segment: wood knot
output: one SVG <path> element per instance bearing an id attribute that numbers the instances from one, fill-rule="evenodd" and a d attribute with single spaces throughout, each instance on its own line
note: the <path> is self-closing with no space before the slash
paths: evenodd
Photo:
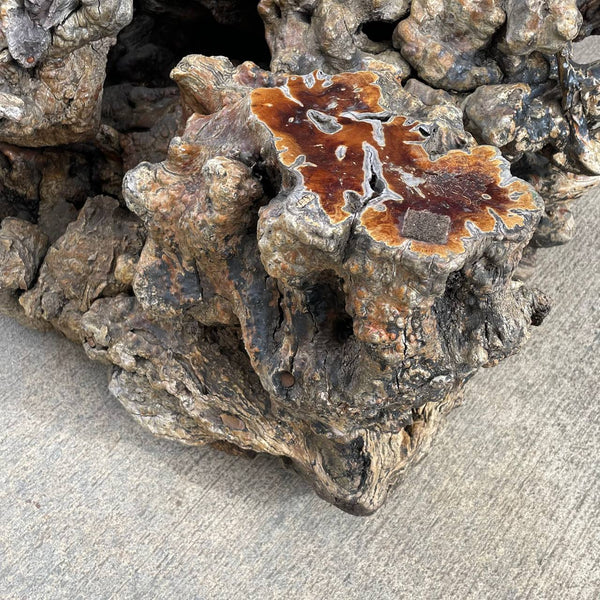
<path id="1" fill-rule="evenodd" d="M 225 426 L 232 430 L 245 430 L 246 428 L 245 423 L 239 418 L 231 414 L 227 413 L 222 413 L 220 416 L 221 420 Z"/>
<path id="2" fill-rule="evenodd" d="M 279 374 L 279 379 L 282 386 L 287 389 L 292 387 L 295 383 L 295 378 L 293 374 L 288 371 L 280 371 Z"/>

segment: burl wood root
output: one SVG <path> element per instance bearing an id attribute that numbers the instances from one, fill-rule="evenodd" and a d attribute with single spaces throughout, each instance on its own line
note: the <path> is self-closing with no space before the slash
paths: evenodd
<path id="1" fill-rule="evenodd" d="M 191 444 L 213 443 L 284 457 L 310 480 L 321 497 L 354 514 L 369 514 L 379 507 L 405 467 L 428 445 L 443 413 L 458 402 L 463 384 L 480 366 L 491 366 L 517 349 L 549 310 L 545 297 L 512 277 L 543 213 L 543 203 L 531 185 L 510 175 L 509 164 L 494 147 L 479 145 L 463 128 L 460 109 L 427 105 L 401 87 L 388 70 L 328 75 L 318 71 L 302 76 L 275 75 L 247 62 L 235 69 L 226 59 L 190 56 L 174 72 L 189 119 L 181 136 L 173 139 L 166 160 L 157 164 L 141 163 L 126 175 L 122 190 L 129 212 L 108 196 L 92 197 L 48 252 L 31 287 L 48 241 L 41 233 L 26 248 L 18 241 L 17 219 L 6 221 L 0 235 L 0 258 L 11 267 L 2 286 L 33 323 L 48 322 L 84 346 L 90 357 L 112 364 L 110 389 L 132 414 L 156 434 Z"/>
<path id="2" fill-rule="evenodd" d="M 90 357 L 111 365 L 110 389 L 136 419 L 158 435 L 190 444 L 207 444 L 242 453 L 265 452 L 282 457 L 305 475 L 322 497 L 354 515 L 376 511 L 405 467 L 427 447 L 444 413 L 459 401 L 462 387 L 480 366 L 491 366 L 517 350 L 550 309 L 546 296 L 523 283 L 534 266 L 536 249 L 567 242 L 575 229 L 569 205 L 586 189 L 600 182 L 600 61 L 580 65 L 571 57 L 570 42 L 600 32 L 598 0 L 260 0 L 257 7 L 243 0 L 0 0 L 0 310 L 31 326 L 57 329 L 83 346 Z M 270 72 L 244 60 L 270 61 Z M 237 67 L 226 58 L 193 54 L 199 52 L 231 55 Z"/>

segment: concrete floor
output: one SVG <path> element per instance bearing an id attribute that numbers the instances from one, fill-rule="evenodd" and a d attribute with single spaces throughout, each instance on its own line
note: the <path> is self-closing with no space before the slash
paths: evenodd
<path id="1" fill-rule="evenodd" d="M 426 599 L 600 599 L 600 407 L 598 402 L 600 337 L 599 192 L 578 203 L 578 235 L 570 245 L 543 252 L 536 282 L 555 299 L 553 311 L 522 352 L 496 368 L 482 372 L 469 384 L 466 405 L 455 410 L 427 458 L 413 468 L 380 512 L 368 518 L 351 517 L 317 498 L 304 482 L 273 459 L 264 456 L 251 461 L 207 449 L 188 448 L 153 438 L 134 423 L 106 390 L 105 368 L 87 361 L 82 351 L 57 335 L 31 332 L 4 318 L 0 319 L 0 600 L 153 599 Z"/>

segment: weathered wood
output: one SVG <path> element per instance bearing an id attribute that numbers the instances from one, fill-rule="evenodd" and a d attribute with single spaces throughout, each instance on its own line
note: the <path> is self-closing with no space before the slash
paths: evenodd
<path id="1" fill-rule="evenodd" d="M 89 357 L 111 364 L 111 390 L 135 417 L 157 434 L 192 444 L 209 443 L 284 456 L 311 480 L 318 493 L 347 511 L 362 515 L 377 509 L 404 468 L 430 441 L 442 413 L 458 403 L 463 385 L 481 366 L 491 366 L 517 350 L 550 310 L 546 296 L 522 282 L 534 267 L 535 248 L 567 242 L 574 232 L 569 203 L 600 178 L 600 66 L 577 64 L 570 56 L 568 42 L 595 29 L 595 4 L 553 0 L 543 12 L 536 3 L 403 1 L 365 7 L 365 2 L 261 0 L 259 8 L 273 55 L 270 71 L 248 62 L 236 66 L 225 57 L 186 56 L 171 73 L 179 90 L 147 75 L 158 56 L 160 73 L 183 44 L 168 27 L 160 38 L 160 13 L 183 19 L 211 13 L 215 23 L 242 31 L 243 6 L 234 0 L 226 6 L 205 0 L 200 8 L 141 1 L 135 21 L 124 31 L 104 73 L 114 36 L 132 19 L 132 3 L 126 0 L 5 1 L 0 12 L 3 51 L 0 92 L 0 217 L 6 217 L 0 237 L 0 296 L 5 309 L 36 325 L 47 322 L 84 346 Z"/>

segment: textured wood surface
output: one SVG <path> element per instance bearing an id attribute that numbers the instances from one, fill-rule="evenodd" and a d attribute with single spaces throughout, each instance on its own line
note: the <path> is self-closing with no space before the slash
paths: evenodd
<path id="1" fill-rule="evenodd" d="M 55 335 L 29 331 L 3 317 L 0 322 L 0 596 L 4 600 L 128 598 L 152 599 L 288 598 L 465 599 L 594 599 L 600 597 L 600 407 L 598 401 L 600 359 L 600 272 L 598 252 L 600 192 L 577 204 L 578 233 L 571 244 L 543 252 L 536 281 L 555 298 L 553 311 L 522 352 L 497 367 L 480 373 L 467 390 L 466 405 L 453 411 L 428 456 L 411 470 L 385 506 L 374 516 L 358 520 L 319 500 L 301 479 L 271 458 L 244 459 L 209 449 L 188 448 L 150 437 L 107 393 L 104 367 L 88 362 L 80 349 Z"/>
<path id="2" fill-rule="evenodd" d="M 0 236 L 5 250 L 0 271 L 0 313 L 22 307 L 24 318 L 47 322 L 84 347 L 88 357 L 115 364 L 109 389 L 135 418 L 160 435 L 193 444 L 202 442 L 280 456 L 310 479 L 318 494 L 349 513 L 365 515 L 377 510 L 407 464 L 429 445 L 440 415 L 456 405 L 462 386 L 479 367 L 492 366 L 515 352 L 550 310 L 547 297 L 519 281 L 531 269 L 535 249 L 567 241 L 575 231 L 570 202 L 600 178 L 599 61 L 583 65 L 571 59 L 570 39 L 598 31 L 590 6 L 584 5 L 585 21 L 573 0 L 553 0 L 548 11 L 531 0 L 523 13 L 514 1 L 403 0 L 367 9 L 363 0 L 264 0 L 260 5 L 273 55 L 269 71 L 254 63 L 198 54 L 185 55 L 173 72 L 184 101 L 178 114 L 171 93 L 142 75 L 165 49 L 174 61 L 188 52 L 179 40 L 191 19 L 168 2 L 136 0 L 136 21 L 123 32 L 107 60 L 113 34 L 132 17 L 132 0 L 39 0 L 76 10 L 62 23 L 47 23 L 36 0 L 5 0 L 0 13 L 0 35 L 8 43 L 5 99 L 11 127 L 1 125 L 0 208 L 41 221 L 33 226 L 53 241 L 39 268 L 46 237 L 25 249 L 17 229 L 30 230 L 32 223 L 9 221 Z M 214 27 L 209 22 L 190 32 L 200 45 L 193 51 L 213 53 L 203 34 Z M 286 69 L 277 54 L 293 55 L 309 35 L 315 43 Z M 403 88 L 401 53 L 416 71 Z M 237 35 L 223 33 L 224 53 L 232 56 L 228 43 Z M 213 0 L 200 0 L 220 23 Z M 169 13 L 181 27 L 162 28 Z M 269 30 L 268 6 L 280 22 Z M 79 52 L 93 52 L 97 60 L 73 58 Z M 330 76 L 313 68 L 329 63 Z M 94 75 L 84 86 L 80 74 Z M 335 73 L 359 67 L 368 71 Z"/>

